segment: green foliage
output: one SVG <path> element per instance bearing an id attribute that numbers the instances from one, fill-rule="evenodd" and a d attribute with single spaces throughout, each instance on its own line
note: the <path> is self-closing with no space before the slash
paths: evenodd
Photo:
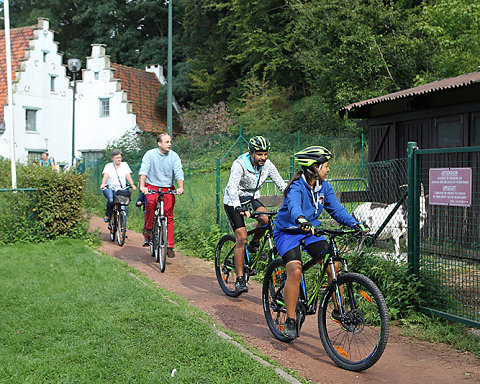
<path id="1" fill-rule="evenodd" d="M 83 210 L 84 202 L 84 190 L 87 176 L 70 172 L 64 173 L 58 173 L 49 168 L 26 166 L 17 164 L 17 182 L 18 188 L 36 188 L 36 191 L 3 192 L 0 199 L 0 243 L 4 244 L 18 242 L 40 242 L 44 240 L 61 236 L 68 236 L 78 238 L 87 237 L 88 229 Z M 0 167 L 1 173 L 0 186 L 4 188 L 8 187 L 10 175 L 10 161 L 0 160 Z"/>
<path id="2" fill-rule="evenodd" d="M 408 265 L 398 265 L 393 261 L 384 259 L 370 252 L 363 252 L 359 254 L 352 253 L 348 258 L 350 270 L 363 274 L 372 279 L 379 288 L 385 298 L 392 319 L 398 319 L 407 317 L 411 314 L 419 311 L 421 300 L 420 294 L 423 286 L 408 269 Z"/>

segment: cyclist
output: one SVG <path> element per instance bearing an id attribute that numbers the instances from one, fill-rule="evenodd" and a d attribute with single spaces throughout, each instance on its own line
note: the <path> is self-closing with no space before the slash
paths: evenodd
<path id="1" fill-rule="evenodd" d="M 122 162 L 122 152 L 119 150 L 113 150 L 111 153 L 111 158 L 112 162 L 106 164 L 103 170 L 103 178 L 100 187 L 103 191 L 104 196 L 107 198 L 107 203 L 104 221 L 108 223 L 112 214 L 114 202 L 114 190 L 107 187 L 107 185 L 115 188 L 116 189 L 122 189 L 126 187 L 128 182 L 134 191 L 136 189 L 131 174 L 132 172 L 129 166 L 126 162 Z"/>
<path id="2" fill-rule="evenodd" d="M 146 197 L 146 209 L 145 213 L 143 234 L 145 238 L 143 246 L 149 245 L 158 198 L 158 194 L 147 193 L 149 189 L 164 192 L 175 189 L 174 184 L 176 179 L 178 186 L 176 192 L 177 196 L 183 194 L 184 189 L 184 175 L 180 158 L 177 153 L 171 150 L 171 137 L 166 133 L 160 133 L 157 138 L 157 143 L 158 147 L 147 151 L 143 157 L 141 167 L 139 172 L 140 190 Z M 171 258 L 175 257 L 174 246 L 174 234 L 173 211 L 175 203 L 175 195 L 167 194 L 164 199 L 165 214 L 168 220 L 168 241 L 167 256 Z"/>
<path id="3" fill-rule="evenodd" d="M 324 236 L 318 237 L 314 235 L 314 227 L 320 225 L 319 217 L 324 208 L 330 215 L 334 219 L 341 224 L 346 225 L 359 231 L 363 228 L 346 210 L 339 202 L 333 189 L 326 179 L 329 169 L 329 161 L 333 155 L 329 150 L 321 146 L 312 146 L 294 154 L 301 166 L 301 171 L 297 172 L 289 182 L 284 192 L 284 200 L 275 220 L 274 241 L 286 267 L 287 277 L 284 290 L 284 297 L 287 315 L 284 331 L 285 336 L 292 338 L 297 337 L 296 316 L 295 310 L 299 294 L 302 272 L 301 250 L 300 245 L 315 259 L 319 259 L 328 250 L 328 244 Z M 339 314 L 334 310 L 331 317 L 338 322 Z M 327 269 L 329 282 L 331 279 L 331 271 Z M 334 267 L 339 268 L 338 262 Z"/>
<path id="4" fill-rule="evenodd" d="M 247 232 L 244 218 L 250 216 L 250 211 L 268 211 L 258 199 L 260 195 L 260 190 L 267 178 L 271 179 L 282 193 L 287 185 L 272 162 L 267 159 L 270 146 L 269 140 L 261 136 L 254 136 L 249 141 L 249 152 L 243 154 L 236 159 L 232 166 L 228 182 L 224 192 L 224 207 L 236 237 L 236 245 L 234 251 L 235 267 L 237 275 L 235 287 L 236 292 L 247 292 L 248 288 L 243 273 L 244 256 L 247 240 Z M 258 250 L 259 240 L 264 233 L 257 231 L 248 246 L 249 252 L 254 253 Z M 257 219 L 257 227 L 268 223 L 268 216 L 260 215 Z"/>

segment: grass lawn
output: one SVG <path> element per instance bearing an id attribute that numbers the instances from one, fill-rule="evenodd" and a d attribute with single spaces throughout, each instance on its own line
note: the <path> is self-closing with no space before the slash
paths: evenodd
<path id="1" fill-rule="evenodd" d="M 0 383 L 255 383 L 273 383 L 284 382 L 269 368 L 265 367 L 216 335 L 209 324 L 209 318 L 198 310 L 188 305 L 185 300 L 155 286 L 119 261 L 93 252 L 80 241 L 59 240 L 38 245 L 29 244 L 3 247 L 0 252 Z M 181 305 L 176 305 L 166 298 L 167 295 Z M 171 377 L 172 369 L 176 369 L 175 377 Z"/>

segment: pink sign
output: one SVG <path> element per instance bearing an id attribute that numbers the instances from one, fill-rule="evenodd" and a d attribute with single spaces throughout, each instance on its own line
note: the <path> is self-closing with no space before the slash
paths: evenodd
<path id="1" fill-rule="evenodd" d="M 445 205 L 471 207 L 472 185 L 472 168 L 431 168 L 429 171 L 429 203 L 433 205 Z"/>

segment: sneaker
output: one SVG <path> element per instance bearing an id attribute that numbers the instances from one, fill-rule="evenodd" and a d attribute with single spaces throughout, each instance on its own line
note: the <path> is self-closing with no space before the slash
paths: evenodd
<path id="1" fill-rule="evenodd" d="M 292 318 L 287 318 L 287 319 L 284 326 L 284 335 L 287 337 L 292 338 L 292 339 L 297 337 L 297 331 L 296 320 Z"/>
<path id="2" fill-rule="evenodd" d="M 176 257 L 175 256 L 175 253 L 173 248 L 169 247 L 167 249 L 167 257 L 172 258 Z"/>
<path id="3" fill-rule="evenodd" d="M 248 288 L 246 284 L 246 282 L 244 276 L 238 276 L 236 280 L 235 289 L 236 292 L 239 293 L 248 292 Z"/>
<path id="4" fill-rule="evenodd" d="M 110 218 L 106 216 L 105 216 L 103 220 L 104 220 L 105 223 L 108 223 L 110 220 Z"/>
<path id="5" fill-rule="evenodd" d="M 150 244 L 150 238 L 146 237 L 145 236 L 144 242 L 142 246 L 145 247 L 149 246 Z"/>

